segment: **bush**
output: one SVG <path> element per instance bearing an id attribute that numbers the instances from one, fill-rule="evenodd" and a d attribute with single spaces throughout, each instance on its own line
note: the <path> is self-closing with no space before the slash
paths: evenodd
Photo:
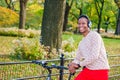
<path id="1" fill-rule="evenodd" d="M 5 8 L 0 6 L 0 27 L 6 27 L 11 26 L 17 24 L 18 24 L 19 16 L 19 15 L 12 10 Z"/>
<path id="2" fill-rule="evenodd" d="M 120 35 L 115 35 L 112 33 L 103 33 L 100 35 L 104 38 L 116 39 L 120 39 Z"/>
<path id="3" fill-rule="evenodd" d="M 49 59 L 59 57 L 55 49 L 53 49 L 50 53 L 49 47 L 46 47 L 40 44 L 39 41 L 40 40 L 34 39 L 34 42 L 33 39 L 31 40 L 27 38 L 19 38 L 21 39 L 13 40 L 13 52 L 11 52 L 11 56 L 18 59 L 22 59 L 23 61 L 23 59 L 28 60 L 36 60 L 40 59 L 38 60 L 43 59 Z"/>
<path id="4" fill-rule="evenodd" d="M 29 30 L 31 29 L 27 30 L 22 29 L 10 28 L 0 28 L 0 35 L 5 36 L 13 36 L 22 37 L 26 37 L 31 38 L 40 36 L 40 31 L 38 30 Z"/>
<path id="5" fill-rule="evenodd" d="M 11 56 L 18 59 L 32 60 L 45 59 L 50 59 L 57 58 L 59 57 L 59 53 L 58 55 L 56 49 L 51 50 L 53 51 L 48 50 L 51 48 L 47 46 L 47 47 L 44 46 L 39 43 L 39 40 L 34 39 L 34 42 L 32 38 L 32 40 L 27 38 L 19 38 L 21 39 L 13 40 L 13 52 L 11 52 Z M 74 55 L 75 51 L 74 53 L 75 49 L 74 46 L 73 46 L 69 44 L 65 45 L 67 44 L 63 45 L 62 48 L 64 45 L 64 49 L 62 53 L 65 53 L 63 54 L 67 57 L 73 57 L 75 54 Z M 69 40 L 68 42 L 70 42 Z"/>
<path id="6" fill-rule="evenodd" d="M 67 40 L 64 40 L 62 43 L 62 50 L 64 50 L 64 52 L 71 52 L 75 50 L 74 41 L 72 37 Z"/>
<path id="7" fill-rule="evenodd" d="M 25 59 L 30 60 L 37 59 L 41 59 L 45 58 L 46 53 L 44 49 L 44 46 L 40 45 L 38 40 L 35 40 L 34 42 L 29 39 L 25 38 L 21 38 L 17 40 L 14 40 L 13 42 L 14 46 L 13 47 L 13 52 L 11 53 L 13 57 L 14 56 L 18 59 Z"/>

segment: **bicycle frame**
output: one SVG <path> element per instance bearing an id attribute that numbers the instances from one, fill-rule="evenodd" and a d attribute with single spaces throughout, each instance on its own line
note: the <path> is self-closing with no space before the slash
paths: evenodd
<path id="1" fill-rule="evenodd" d="M 51 71 L 52 73 L 51 69 L 47 70 L 49 71 L 49 73 L 46 80 L 51 80 Z"/>
<path id="2" fill-rule="evenodd" d="M 36 64 L 42 65 L 42 67 L 47 69 L 49 73 L 46 80 L 51 80 L 51 76 L 52 70 L 50 69 L 55 68 L 60 70 L 59 80 L 63 80 L 63 70 L 66 69 L 68 70 L 68 68 L 64 67 L 64 60 L 63 56 L 64 56 L 62 53 L 60 58 L 61 60 L 60 61 L 60 65 L 59 66 L 54 64 L 55 65 L 48 66 L 46 61 L 35 60 L 31 61 Z M 71 78 L 71 77 L 70 76 L 70 78 Z M 69 78 L 69 80 L 70 80 L 70 79 Z"/>
<path id="3" fill-rule="evenodd" d="M 50 70 L 54 68 L 62 70 L 64 69 L 68 70 L 69 69 L 63 66 L 58 66 L 54 64 L 50 66 L 47 65 L 47 62 L 43 61 L 36 60 L 31 62 L 35 63 L 39 65 L 42 65 L 43 68 L 47 69 L 49 73 L 47 79 L 45 80 L 51 80 L 51 76 L 52 70 Z M 60 78 L 60 80 L 63 80 L 63 78 Z"/>

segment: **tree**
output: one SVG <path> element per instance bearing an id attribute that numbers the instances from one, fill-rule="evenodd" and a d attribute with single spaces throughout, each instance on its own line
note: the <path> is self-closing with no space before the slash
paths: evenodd
<path id="1" fill-rule="evenodd" d="M 25 26 L 26 13 L 26 7 L 28 0 L 19 0 L 20 4 L 20 8 L 19 19 L 19 29 L 23 29 Z"/>
<path id="2" fill-rule="evenodd" d="M 113 1 L 117 4 L 118 8 L 118 12 L 117 23 L 115 33 L 115 35 L 120 35 L 120 0 L 115 0 Z"/>
<path id="3" fill-rule="evenodd" d="M 61 39 L 62 34 L 62 30 L 64 18 L 65 8 L 66 0 L 45 0 L 44 10 L 43 17 L 41 33 L 41 43 L 46 46 L 49 46 L 50 48 L 50 52 L 53 48 L 57 48 L 56 49 L 58 52 L 61 47 L 62 37 Z"/>
<path id="4" fill-rule="evenodd" d="M 94 0 L 95 4 L 96 12 L 97 10 L 98 20 L 98 27 L 97 32 L 100 33 L 100 27 L 102 19 L 102 13 L 104 5 L 104 2 L 106 1 L 102 0 Z"/>
<path id="5" fill-rule="evenodd" d="M 72 10 L 71 14 L 76 18 L 77 21 L 78 19 L 78 17 L 83 14 L 83 8 L 84 4 L 83 6 L 84 1 L 78 0 L 76 0 L 75 3 L 75 7 L 78 11 L 77 14 L 74 10 L 74 13 Z M 77 27 L 75 27 L 74 33 L 79 33 L 79 31 Z M 74 23 L 74 22 L 73 21 L 73 23 Z"/>
<path id="6" fill-rule="evenodd" d="M 106 16 L 106 19 L 104 16 L 105 26 L 106 24 L 105 29 L 106 34 L 108 31 L 108 25 L 110 24 L 109 20 L 110 22 L 110 17 L 108 16 Z"/>
<path id="7" fill-rule="evenodd" d="M 112 30 L 114 28 L 115 29 L 116 20 L 115 15 L 116 17 L 116 12 L 117 8 L 116 5 L 113 0 L 105 0 L 104 8 L 103 13 L 103 14 L 102 18 L 103 16 L 102 25 L 101 27 L 106 30 L 105 31 L 107 34 L 107 32 Z"/>
<path id="8" fill-rule="evenodd" d="M 70 1 L 68 0 L 66 2 L 65 12 L 64 21 L 63 27 L 63 31 L 66 31 L 66 27 L 68 22 L 68 18 L 69 12 L 73 4 L 73 0 Z"/>
<path id="9" fill-rule="evenodd" d="M 7 8 L 14 10 L 14 8 L 13 1 L 11 0 L 5 0 L 6 4 L 7 4 Z"/>
<path id="10" fill-rule="evenodd" d="M 77 0 L 76 3 L 76 7 L 79 11 L 79 16 L 83 14 L 83 7 L 85 2 L 81 0 Z"/>
<path id="11" fill-rule="evenodd" d="M 5 7 L 7 6 L 5 0 L 0 0 L 0 6 Z"/>

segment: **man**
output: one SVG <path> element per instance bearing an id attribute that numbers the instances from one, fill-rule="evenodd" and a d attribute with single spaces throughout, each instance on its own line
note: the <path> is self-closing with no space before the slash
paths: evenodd
<path id="1" fill-rule="evenodd" d="M 70 72 L 71 73 L 75 73 L 76 68 L 80 67 L 78 66 L 84 67 L 83 69 L 74 80 L 108 80 L 108 76 L 109 66 L 107 58 L 106 52 L 103 41 L 101 37 L 97 32 L 93 31 L 90 30 L 90 23 L 91 23 L 89 19 L 86 15 L 81 15 L 78 20 L 78 28 L 80 32 L 83 36 L 83 38 L 79 44 L 75 59 L 70 63 L 68 67 Z"/>

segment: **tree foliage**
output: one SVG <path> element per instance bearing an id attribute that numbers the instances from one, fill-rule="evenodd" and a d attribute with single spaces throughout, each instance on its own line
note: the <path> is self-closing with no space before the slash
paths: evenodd
<path id="1" fill-rule="evenodd" d="M 5 2 L 5 0 L 0 0 L 0 6 L 5 7 L 7 6 Z"/>
<path id="2" fill-rule="evenodd" d="M 115 0 L 114 1 L 117 5 L 119 9 L 120 7 L 120 0 Z"/>
<path id="3" fill-rule="evenodd" d="M 99 20 L 99 18 L 97 14 L 97 11 L 95 7 L 94 1 L 97 1 L 97 3 L 100 7 L 101 6 L 100 2 L 103 0 L 66 0 L 66 4 L 69 4 L 65 7 L 69 7 L 70 9 L 71 10 L 67 12 L 70 14 L 67 14 L 67 19 L 63 19 L 67 21 L 64 22 L 65 26 L 65 30 L 68 30 L 73 31 L 77 29 L 76 26 L 77 28 L 77 18 L 80 16 L 78 15 L 84 14 L 88 15 L 90 19 L 92 22 L 92 29 L 97 29 L 98 24 Z M 26 17 L 25 28 L 40 29 L 41 29 L 40 27 L 42 23 L 42 19 L 44 8 L 43 9 L 44 5 L 44 0 L 29 0 L 27 3 L 26 9 L 27 13 Z M 116 19 L 117 21 L 118 11 L 118 7 L 119 3 L 118 2 L 116 7 L 115 1 L 116 2 L 120 0 L 104 0 L 104 5 L 101 17 L 102 19 L 100 25 L 101 23 L 100 28 L 111 30 L 109 29 L 115 29 L 116 27 L 117 22 Z M 0 6 L 8 7 L 6 6 L 8 5 L 4 2 L 7 1 L 9 3 L 11 2 L 9 1 L 13 1 L 14 5 L 14 9 L 18 14 L 19 10 L 20 12 L 19 1 L 23 1 L 22 0 L 0 0 Z M 101 9 L 98 6 L 99 10 Z M 72 7 L 71 5 L 72 2 Z"/>
<path id="4" fill-rule="evenodd" d="M 100 6 L 102 9 L 102 6 L 101 1 L 103 0 L 99 1 L 99 0 L 86 0 L 88 1 L 80 0 L 75 0 L 71 9 L 70 12 L 68 19 L 68 28 L 71 27 L 74 31 L 77 26 L 77 17 L 78 19 L 79 15 L 84 14 L 88 15 L 90 19 L 92 22 L 92 29 L 96 29 L 98 28 L 98 24 L 100 29 L 101 28 L 106 29 L 106 26 L 108 27 L 107 29 L 112 30 L 110 29 L 115 29 L 116 22 L 117 8 L 113 0 L 104 0 L 104 5 L 103 9 L 100 13 Z M 101 22 L 99 24 L 99 18 L 100 17 L 101 17 L 101 21 L 100 19 Z M 96 6 L 98 6 L 96 10 L 95 5 L 95 1 L 96 1 Z M 109 24 L 107 25 L 104 23 L 109 22 Z M 100 15 L 101 12 L 102 12 L 102 15 Z M 109 21 L 107 21 L 108 19 L 109 17 Z M 98 9 L 98 13 L 97 11 Z M 97 15 L 99 14 L 99 16 Z"/>
<path id="5" fill-rule="evenodd" d="M 10 27 L 15 24 L 18 24 L 18 19 L 19 17 L 17 13 L 16 13 L 12 10 L 2 7 L 0 7 L 0 27 Z"/>
<path id="6" fill-rule="evenodd" d="M 6 4 L 7 4 L 7 8 L 14 10 L 14 7 L 13 0 L 5 0 Z"/>
<path id="7" fill-rule="evenodd" d="M 73 1 L 75 0 L 67 0 L 66 2 L 65 13 L 64 18 L 63 31 L 66 31 L 66 29 L 68 21 L 68 16 L 71 8 L 73 4 Z"/>
<path id="8" fill-rule="evenodd" d="M 42 20 L 43 12 L 43 6 L 39 5 L 38 3 L 34 3 L 34 4 L 29 5 L 27 9 L 26 21 L 26 25 L 25 28 L 26 28 L 29 29 L 27 28 L 36 29 L 40 29 Z M 29 16 L 30 16 L 30 17 L 29 18 Z"/>

